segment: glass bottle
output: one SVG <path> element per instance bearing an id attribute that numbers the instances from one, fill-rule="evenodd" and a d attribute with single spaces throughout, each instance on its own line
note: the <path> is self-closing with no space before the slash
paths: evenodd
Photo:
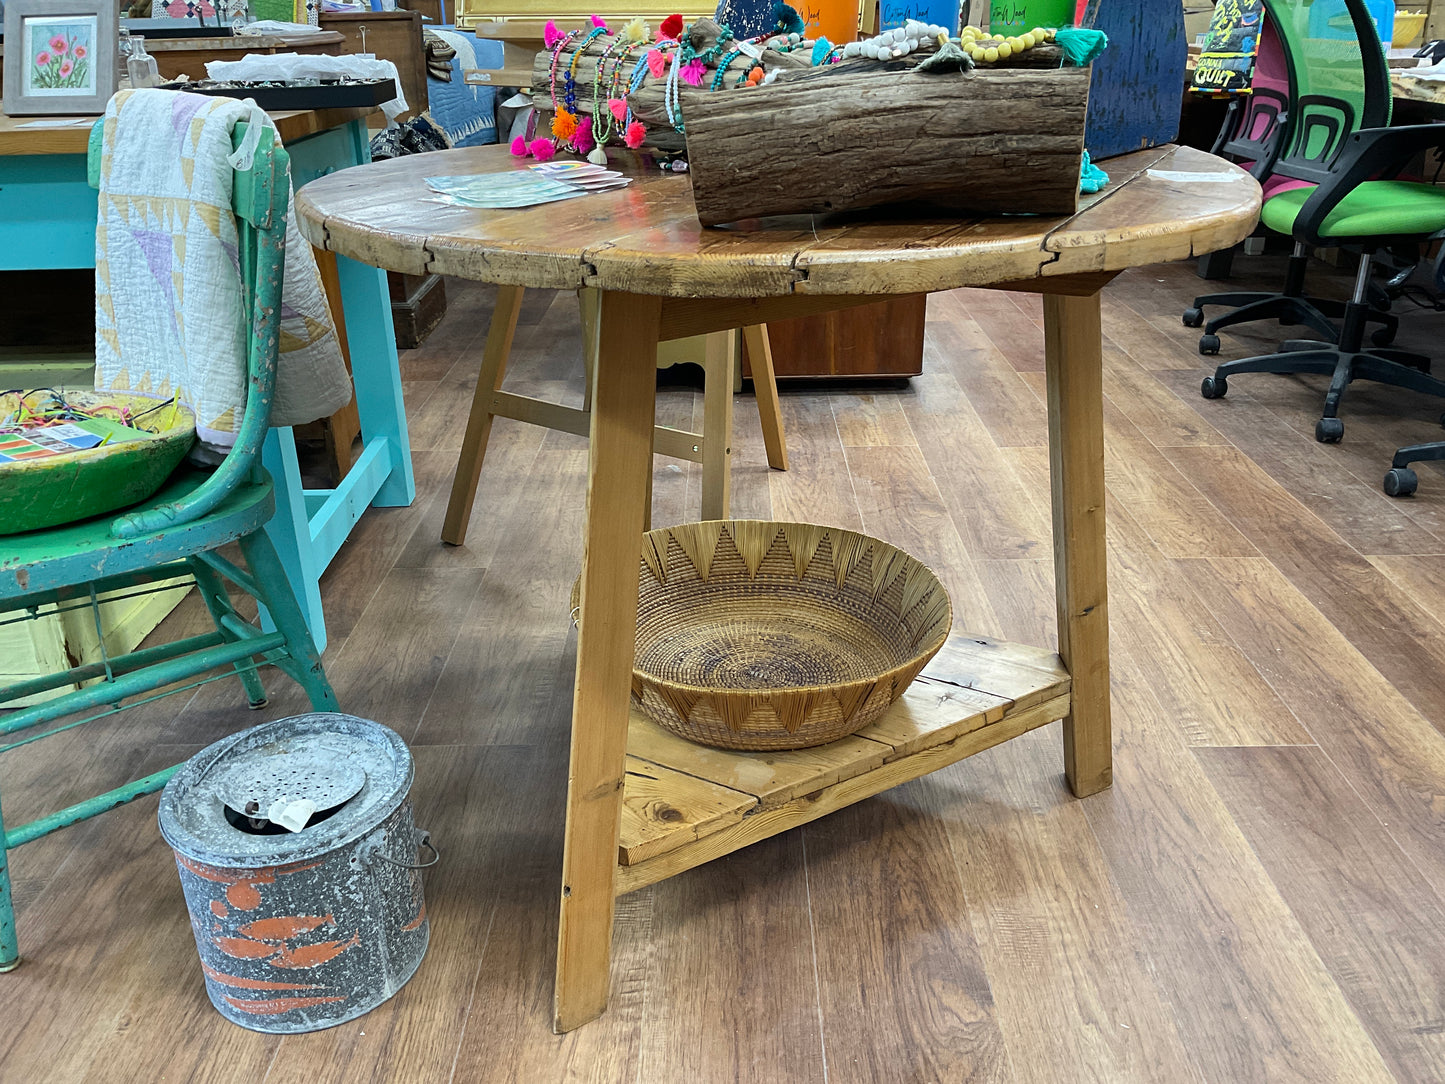
<path id="1" fill-rule="evenodd" d="M 131 52 L 127 60 L 127 68 L 132 87 L 137 89 L 156 86 L 161 82 L 155 58 L 146 52 L 144 37 L 131 35 Z"/>

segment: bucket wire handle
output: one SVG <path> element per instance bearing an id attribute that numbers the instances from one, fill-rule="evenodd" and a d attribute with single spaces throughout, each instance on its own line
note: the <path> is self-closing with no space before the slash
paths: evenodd
<path id="1" fill-rule="evenodd" d="M 416 845 L 431 850 L 432 858 L 428 861 L 416 864 L 399 862 L 379 850 L 375 853 L 375 857 L 392 865 L 403 869 L 414 870 L 430 868 L 438 864 L 441 858 L 439 851 L 432 842 L 429 832 L 423 831 L 418 833 Z"/>

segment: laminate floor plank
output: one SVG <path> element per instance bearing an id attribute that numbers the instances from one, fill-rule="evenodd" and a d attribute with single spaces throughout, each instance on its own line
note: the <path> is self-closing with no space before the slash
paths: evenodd
<path id="1" fill-rule="evenodd" d="M 900 392 L 877 389 L 860 390 L 857 394 L 843 396 L 832 396 L 832 406 L 840 438 L 844 447 L 898 446 L 917 447 L 918 441 L 905 416 L 905 405 L 912 396 L 912 391 Z"/>
<path id="2" fill-rule="evenodd" d="M 903 404 L 909 423 L 918 437 L 918 445 L 970 554 L 980 560 L 1036 559 L 1051 554 L 1052 538 L 1047 502 L 1042 505 L 1032 498 L 1009 464 L 1009 456 L 995 442 L 951 373 L 945 370 L 927 372 L 913 380 L 914 396 Z"/>
<path id="3" fill-rule="evenodd" d="M 953 319 L 930 319 L 925 344 L 925 373 L 939 369 L 950 372 L 999 447 L 1047 445 L 1047 420 L 1038 393 L 1019 377 L 1019 372 L 968 313 L 968 301 L 976 293 L 986 294 L 990 291 L 961 291 L 929 297 L 929 313 L 959 312 Z M 1042 337 L 1034 331 L 1034 348 L 1038 353 L 1038 366 L 1027 371 L 1042 373 Z"/>
<path id="4" fill-rule="evenodd" d="M 921 1080 L 1010 1084 L 1014 1079 L 984 964 L 968 919 L 969 904 L 938 818 L 915 799 L 916 786 L 910 784 L 812 823 L 803 828 L 809 902 L 817 961 L 823 1035 L 830 1084 L 890 1084 Z M 890 996 L 877 997 L 880 980 Z"/>
<path id="5" fill-rule="evenodd" d="M 1080 804 L 1062 786 L 1059 726 L 1049 725 L 911 785 L 932 799 L 926 807 L 945 824 L 1016 1079 L 1044 1084 L 1086 1073 L 1086 1079 L 1117 1082 L 1200 1081 L 1146 963 L 1135 951 L 1136 936 Z"/>
<path id="6" fill-rule="evenodd" d="M 845 453 L 840 440 L 829 396 L 814 392 L 788 394 L 781 397 L 780 404 L 789 444 L 789 472 L 770 472 L 768 483 L 774 514 L 779 521 L 820 523 L 855 530 L 863 530 L 863 521 Z"/>
<path id="7" fill-rule="evenodd" d="M 1263 560 L 1219 562 L 1200 560 L 1177 562 L 1180 572 L 1302 723 L 1328 757 L 1439 893 L 1445 893 L 1445 856 L 1438 845 L 1445 828 L 1445 808 L 1438 799 L 1445 773 L 1445 736 L 1389 683 L 1272 565 Z"/>
<path id="8" fill-rule="evenodd" d="M 987 289 L 956 291 L 955 296 L 961 301 L 969 317 L 982 331 L 987 338 L 1017 371 L 1044 371 L 1044 360 L 1039 323 L 1021 309 L 1007 293 Z"/>
<path id="9" fill-rule="evenodd" d="M 1440 952 L 1439 931 L 1445 927 L 1445 909 L 1431 887 L 1318 748 L 1203 749 L 1197 752 L 1204 769 L 1394 1073 L 1401 1084 L 1426 1084 L 1445 1078 L 1445 955 Z"/>
<path id="10" fill-rule="evenodd" d="M 1430 718 L 1445 726 L 1445 684 L 1438 679 L 1445 670 L 1445 626 L 1299 503 L 1260 468 L 1234 449 L 1195 448 L 1169 450 L 1170 456 L 1193 476 L 1211 502 L 1254 543 L 1306 598 L 1310 600 L 1398 690 Z M 1220 475 L 1221 470 L 1228 470 L 1228 483 Z"/>

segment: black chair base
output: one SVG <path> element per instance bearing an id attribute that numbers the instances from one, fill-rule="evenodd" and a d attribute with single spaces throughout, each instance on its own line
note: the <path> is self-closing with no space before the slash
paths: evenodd
<path id="1" fill-rule="evenodd" d="M 1403 447 L 1397 450 L 1393 458 L 1391 469 L 1386 473 L 1383 484 L 1384 493 L 1393 497 L 1409 496 L 1415 492 L 1418 486 L 1418 475 L 1410 467 L 1412 463 L 1445 461 L 1445 440 Z M 1440 421 L 1445 426 L 1445 414 Z"/>
<path id="2" fill-rule="evenodd" d="M 1323 443 L 1336 443 L 1343 437 L 1344 427 L 1337 414 L 1345 388 L 1355 379 L 1366 379 L 1445 398 L 1445 382 L 1428 374 L 1429 360 L 1394 350 L 1388 353 L 1407 360 L 1396 360 L 1380 352 L 1351 351 L 1304 341 L 1296 341 L 1289 345 L 1310 347 L 1228 362 L 1217 367 L 1213 375 L 1204 377 L 1200 392 L 1205 399 L 1217 399 L 1227 394 L 1229 377 L 1249 373 L 1269 373 L 1284 374 L 1311 373 L 1331 376 L 1331 384 L 1326 394 L 1322 416 L 1316 427 L 1316 439 Z"/>
<path id="3" fill-rule="evenodd" d="M 1195 298 L 1192 307 L 1184 311 L 1182 321 L 1186 327 L 1203 327 L 1204 333 L 1199 340 L 1199 353 L 1209 356 L 1219 353 L 1220 345 L 1217 334 L 1221 329 L 1238 324 L 1273 318 L 1283 325 L 1302 325 L 1314 331 L 1331 344 L 1339 341 L 1341 328 L 1332 321 L 1344 317 L 1348 303 L 1337 300 L 1257 292 L 1236 292 L 1206 295 Z M 1372 333 L 1371 340 L 1382 347 L 1393 341 L 1398 328 L 1398 316 L 1371 307 L 1364 312 L 1364 319 L 1382 324 Z M 1233 306 L 1229 311 L 1205 323 L 1202 310 L 1209 305 Z"/>

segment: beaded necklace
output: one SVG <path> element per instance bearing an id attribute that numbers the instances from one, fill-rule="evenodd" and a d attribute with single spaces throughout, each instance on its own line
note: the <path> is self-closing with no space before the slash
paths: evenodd
<path id="1" fill-rule="evenodd" d="M 566 76 L 564 88 L 564 103 L 569 112 L 576 116 L 576 92 L 575 75 L 581 59 L 590 43 L 597 37 L 608 33 L 606 27 L 593 27 L 579 43 L 573 54 Z"/>
<path id="2" fill-rule="evenodd" d="M 579 30 L 574 30 L 558 40 L 553 49 L 549 70 L 549 88 L 554 112 L 558 106 L 556 90 L 557 70 L 561 54 L 573 40 L 585 31 Z"/>
<path id="3" fill-rule="evenodd" d="M 605 144 L 611 135 L 613 119 L 609 103 L 616 94 L 620 70 L 627 53 L 636 43 L 618 36 L 607 48 L 599 59 L 593 89 L 593 135 L 599 145 Z M 610 57 L 614 62 L 611 83 L 607 85 L 606 66 Z M 611 54 L 620 46 L 620 50 L 615 57 Z"/>

